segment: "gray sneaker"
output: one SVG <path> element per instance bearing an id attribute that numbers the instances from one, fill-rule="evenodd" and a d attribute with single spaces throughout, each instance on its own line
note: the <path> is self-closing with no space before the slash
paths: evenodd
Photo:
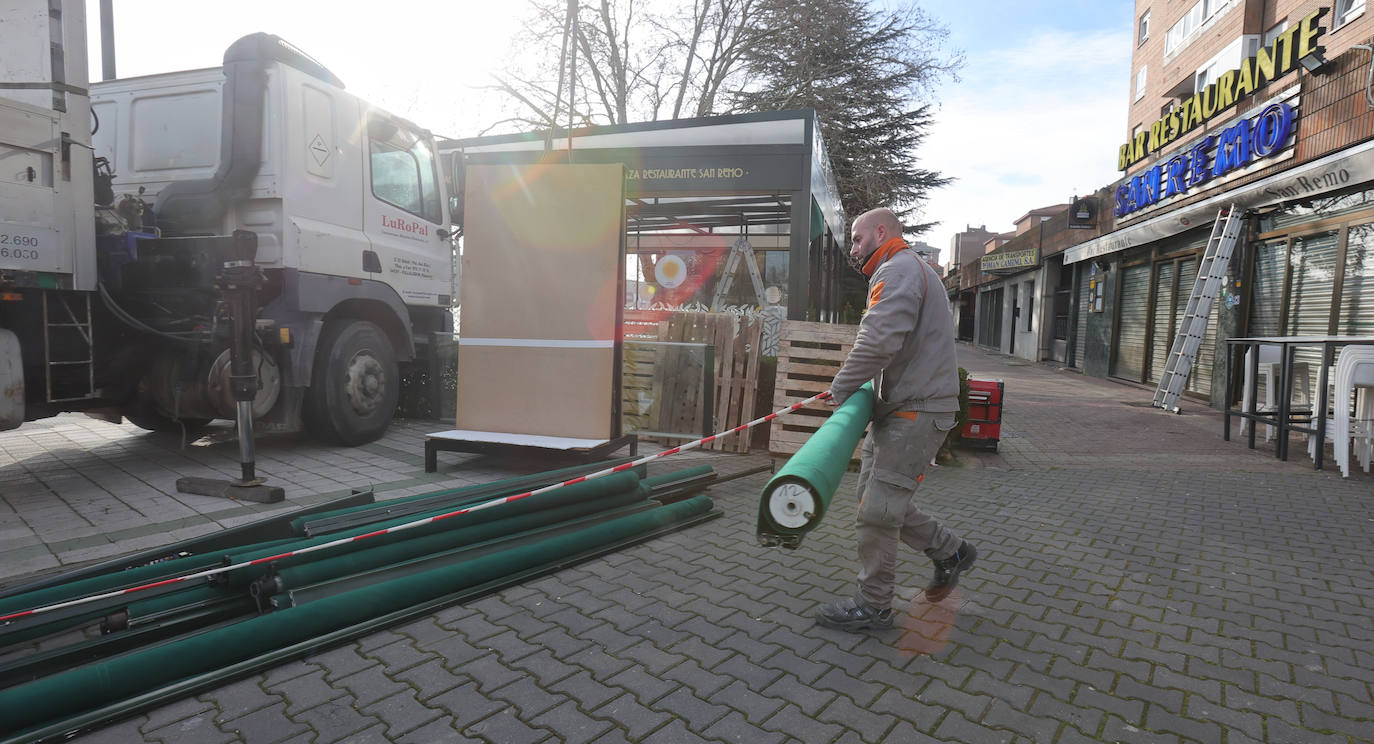
<path id="1" fill-rule="evenodd" d="M 823 605 L 814 617 L 819 625 L 851 632 L 868 629 L 877 630 L 884 630 L 893 628 L 894 611 L 890 608 L 880 610 L 851 598 L 833 603 Z"/>

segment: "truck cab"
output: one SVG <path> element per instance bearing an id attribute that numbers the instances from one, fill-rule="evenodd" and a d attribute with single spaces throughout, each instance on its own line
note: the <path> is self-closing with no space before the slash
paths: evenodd
<path id="1" fill-rule="evenodd" d="M 0 149 L 37 153 L 54 163 L 16 200 L 0 183 L 0 235 L 38 243 L 0 257 L 0 328 L 23 350 L 25 420 L 66 410 L 114 411 L 149 429 L 193 425 L 234 415 L 228 384 L 227 318 L 215 284 L 225 246 L 236 235 L 254 235 L 260 282 L 256 312 L 258 391 L 252 410 L 262 429 L 291 431 L 302 425 L 325 440 L 354 445 L 381 436 L 395 411 L 403 366 L 425 357 L 433 334 L 451 330 L 452 245 L 447 196 L 430 132 L 355 97 L 323 66 L 274 35 L 252 34 L 229 47 L 221 67 L 95 83 L 77 115 L 0 99 Z M 52 123 L 19 142 L 8 124 L 24 116 Z M 80 69 L 67 69 L 67 86 L 84 71 L 84 53 Z"/>

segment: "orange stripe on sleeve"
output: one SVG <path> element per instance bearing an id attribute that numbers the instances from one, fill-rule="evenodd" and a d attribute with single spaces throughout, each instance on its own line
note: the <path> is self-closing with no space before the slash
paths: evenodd
<path id="1" fill-rule="evenodd" d="M 881 295 L 885 285 L 885 282 L 881 281 L 875 284 L 870 291 L 868 306 L 870 308 L 874 305 L 881 299 Z"/>

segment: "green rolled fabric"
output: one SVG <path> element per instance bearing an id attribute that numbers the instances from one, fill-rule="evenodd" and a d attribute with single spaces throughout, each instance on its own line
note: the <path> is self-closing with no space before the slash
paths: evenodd
<path id="1" fill-rule="evenodd" d="M 687 500 L 653 508 L 539 542 L 383 582 L 120 655 L 0 690 L 0 738 L 15 736 L 24 741 L 25 731 L 183 679 L 218 669 L 418 604 L 573 556 L 706 514 L 713 506 L 709 497 L 697 496 Z"/>
<path id="2" fill-rule="evenodd" d="M 638 492 L 640 481 L 636 473 L 628 470 L 462 515 L 458 518 L 442 520 L 402 531 L 367 538 L 368 547 L 377 547 L 463 527 L 536 512 L 614 493 Z M 281 553 L 345 539 L 447 513 L 451 507 L 375 522 L 344 531 L 313 538 L 303 538 L 281 549 L 228 554 L 225 558 L 226 564 L 238 564 Z M 333 547 L 277 560 L 278 568 L 316 561 L 355 550 L 355 544 L 345 543 Z M 245 586 L 262 573 L 258 566 L 247 566 L 224 573 L 223 580 L 233 586 Z"/>
<path id="3" fill-rule="evenodd" d="M 757 536 L 761 545 L 797 548 L 805 534 L 819 525 L 847 468 L 853 452 L 863 436 L 873 412 L 872 383 L 867 383 L 834 410 L 826 421 L 769 481 L 763 489 L 759 507 Z"/>
<path id="4" fill-rule="evenodd" d="M 616 459 L 589 464 L 585 464 L 513 477 L 495 481 L 383 500 L 373 503 L 313 513 L 291 521 L 293 534 L 305 537 L 305 529 L 313 523 L 319 524 L 333 518 L 356 514 L 377 513 L 376 521 L 390 518 L 388 511 L 398 510 L 398 515 L 403 516 L 430 509 L 453 508 L 539 488 L 605 468 L 616 466 L 630 460 Z M 410 510 L 405 507 L 413 502 L 437 501 L 423 509 Z M 644 479 L 647 471 L 642 465 L 630 470 Z"/>
<path id="5" fill-rule="evenodd" d="M 534 530 L 557 525 L 600 513 L 607 513 L 647 501 L 648 488 L 642 485 L 636 489 L 611 493 L 601 497 L 543 509 L 530 513 L 453 529 L 373 547 L 360 542 L 355 550 L 342 553 L 327 559 L 305 563 L 282 569 L 279 573 L 282 589 L 288 590 L 315 583 L 390 567 L 409 561 L 446 552 L 483 545 L 490 546 Z"/>

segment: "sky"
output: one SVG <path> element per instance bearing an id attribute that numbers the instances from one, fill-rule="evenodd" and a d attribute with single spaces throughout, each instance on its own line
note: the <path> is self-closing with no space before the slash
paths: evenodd
<path id="1" fill-rule="evenodd" d="M 920 219 L 942 223 L 920 239 L 942 249 L 946 263 L 951 237 L 969 224 L 1000 232 L 1012 231 L 1014 220 L 1034 208 L 1065 202 L 1115 181 L 1116 148 L 1126 138 L 1133 0 L 921 0 L 921 6 L 950 29 L 949 45 L 963 51 L 966 61 L 957 81 L 946 81 L 934 93 L 937 120 L 918 156 L 921 165 L 958 179 L 933 195 Z M 237 0 L 233 3 L 204 3 L 193 0 L 114 0 L 117 71 L 119 78 L 220 65 L 224 49 L 241 36 L 260 30 L 277 34 L 327 66 L 355 94 L 439 134 L 454 137 L 476 136 L 501 117 L 502 102 L 487 88 L 510 55 L 521 53 L 523 14 L 529 0 L 367 0 Z M 98 0 L 87 0 L 91 75 L 101 77 Z"/>
<path id="2" fill-rule="evenodd" d="M 1126 139 L 1134 3 L 1130 0 L 923 0 L 922 7 L 950 28 L 950 45 L 964 50 L 966 61 L 957 83 L 945 83 L 937 93 L 937 123 L 919 155 L 922 166 L 959 179 L 953 185 L 936 192 L 924 207 L 923 219 L 942 223 L 921 239 L 942 250 L 941 263 L 948 263 L 951 238 L 969 225 L 999 232 L 1013 231 L 1015 220 L 1035 208 L 1066 202 L 1116 181 L 1116 149 Z"/>

